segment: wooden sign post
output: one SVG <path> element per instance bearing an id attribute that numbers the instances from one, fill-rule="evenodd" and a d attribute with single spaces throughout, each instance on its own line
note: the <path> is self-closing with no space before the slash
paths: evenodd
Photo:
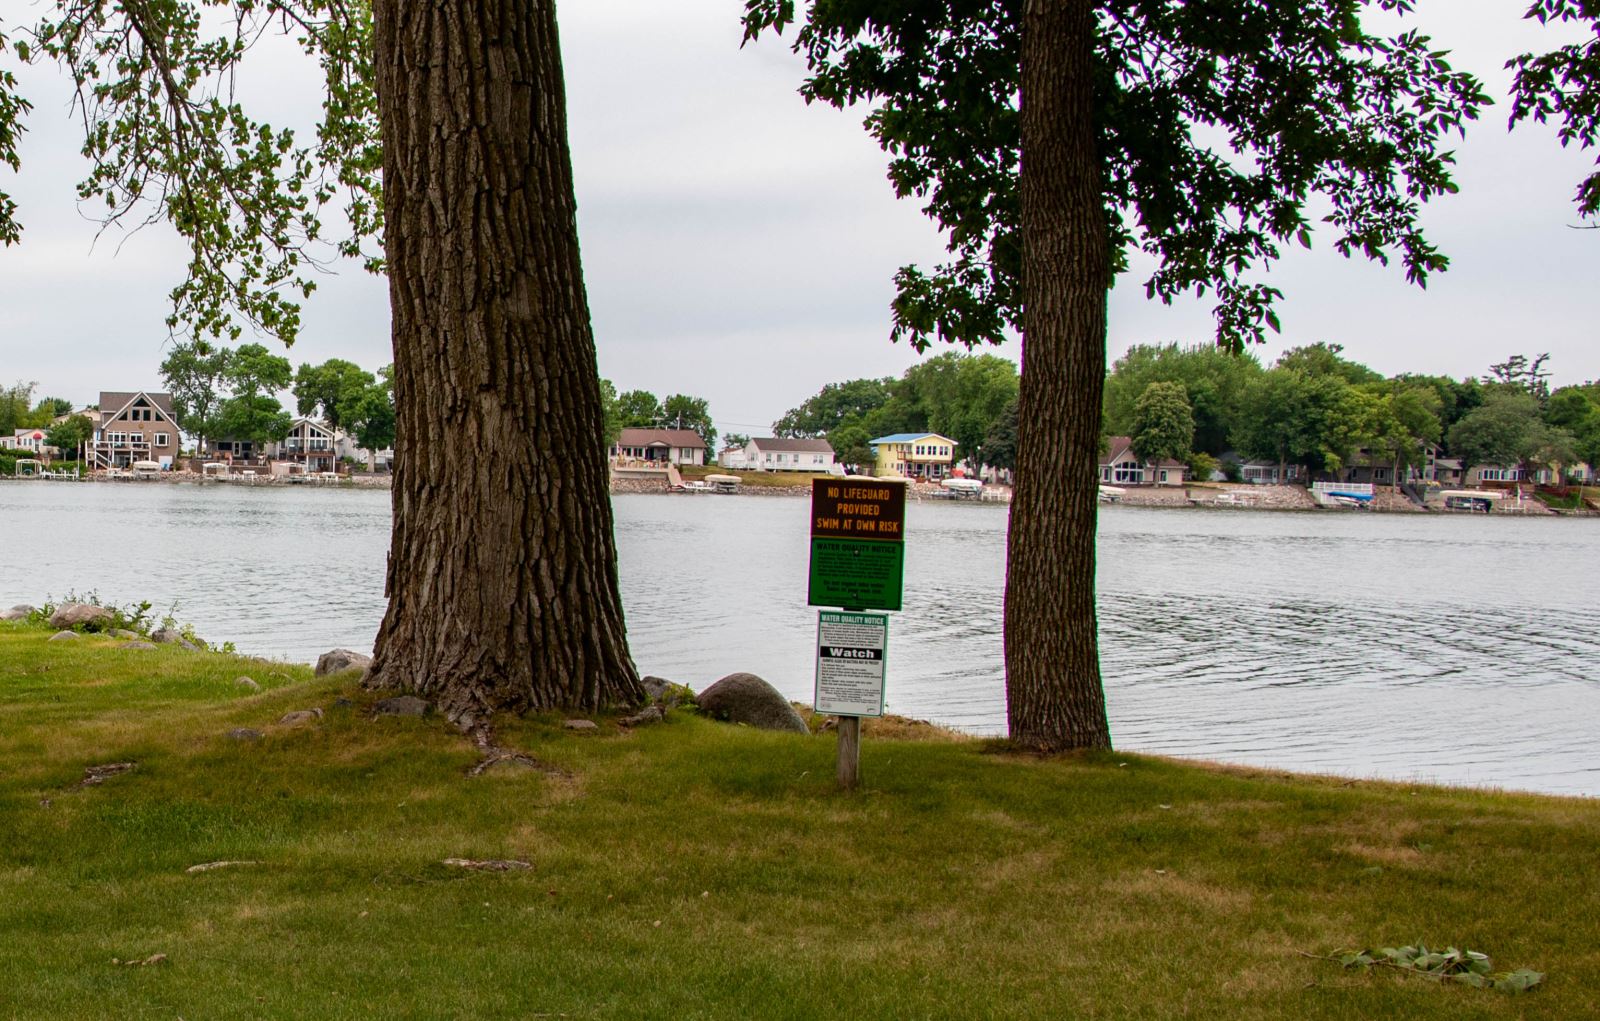
<path id="1" fill-rule="evenodd" d="M 888 618 L 866 610 L 900 610 L 902 601 L 904 552 L 905 482 L 861 477 L 818 479 L 813 484 L 808 602 L 812 605 L 839 607 L 845 612 L 819 611 L 814 711 L 839 718 L 837 779 L 842 787 L 853 790 L 859 779 L 860 719 L 883 715 Z"/>

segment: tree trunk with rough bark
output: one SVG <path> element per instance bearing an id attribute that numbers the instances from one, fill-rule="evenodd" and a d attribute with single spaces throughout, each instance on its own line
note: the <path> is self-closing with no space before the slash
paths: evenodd
<path id="1" fill-rule="evenodd" d="M 595 348 L 581 272 L 555 11 L 551 0 L 378 0 L 374 3 L 376 68 L 384 151 L 386 242 L 391 297 L 397 429 L 387 613 L 379 632 L 370 684 L 420 693 L 461 726 L 473 727 L 495 712 L 562 708 L 590 710 L 644 698 L 627 646 L 618 582 Z"/>
<path id="2" fill-rule="evenodd" d="M 1094 4 L 1089 0 L 1025 0 L 1022 35 L 1020 196 L 1024 250 L 1024 328 L 1016 486 L 1011 509 L 1004 630 L 1009 724 L 1012 740 L 1039 751 L 1111 747 L 1100 672 L 1095 596 L 1098 446 L 1104 374 L 1109 256 L 1094 108 L 1093 70 Z"/>

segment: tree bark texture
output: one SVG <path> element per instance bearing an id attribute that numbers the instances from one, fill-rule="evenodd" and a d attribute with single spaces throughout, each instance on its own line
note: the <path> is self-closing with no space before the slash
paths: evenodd
<path id="1" fill-rule="evenodd" d="M 627 646 L 619 591 L 596 356 L 580 262 L 556 18 L 552 0 L 375 0 L 377 82 L 384 149 L 384 188 L 397 421 L 387 612 L 379 633 L 370 684 L 420 693 L 465 728 L 496 712 L 561 708 L 590 710 L 644 699 Z"/>
<path id="2" fill-rule="evenodd" d="M 1022 33 L 1020 198 L 1024 257 L 1023 369 L 1019 402 L 1018 476 L 1011 510 L 1004 626 L 1009 729 L 1014 742 L 1042 751 L 1111 747 L 1100 672 L 1095 597 L 1098 448 L 1104 375 L 1109 255 L 1094 107 L 1093 56 L 1095 17 L 1093 0 L 1025 0 Z"/>

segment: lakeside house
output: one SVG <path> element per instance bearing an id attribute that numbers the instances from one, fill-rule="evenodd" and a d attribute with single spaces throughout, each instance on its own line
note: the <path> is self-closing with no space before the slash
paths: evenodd
<path id="1" fill-rule="evenodd" d="M 703 439 L 693 430 L 671 429 L 624 428 L 610 454 L 616 463 L 641 462 L 649 464 L 701 466 L 705 464 L 708 448 Z"/>
<path id="2" fill-rule="evenodd" d="M 1279 465 L 1275 462 L 1256 459 L 1245 459 L 1235 451 L 1229 450 L 1223 452 L 1218 458 L 1219 463 L 1226 466 L 1231 465 L 1239 480 L 1246 483 L 1258 485 L 1273 485 L 1295 483 L 1301 481 L 1305 475 L 1301 466 L 1293 464 L 1284 465 L 1282 479 L 1279 478 Z"/>
<path id="3" fill-rule="evenodd" d="M 179 452 L 179 434 L 170 394 L 150 391 L 124 392 L 101 391 L 98 412 L 87 412 L 95 429 L 85 449 L 89 467 L 95 469 L 130 467 L 137 462 L 155 463 L 164 469 L 172 468 Z"/>
<path id="4" fill-rule="evenodd" d="M 356 437 L 342 429 L 335 429 L 334 434 L 334 451 L 339 461 L 357 461 L 367 465 L 371 471 L 389 471 L 393 470 L 394 452 L 392 447 L 373 450 L 360 446 Z"/>
<path id="5" fill-rule="evenodd" d="M 290 431 L 284 440 L 265 445 L 266 456 L 271 460 L 301 464 L 307 472 L 332 471 L 336 469 L 335 435 L 332 429 L 318 421 L 307 417 L 300 417 L 293 420 Z"/>
<path id="6" fill-rule="evenodd" d="M 955 460 L 956 441 L 935 433 L 897 433 L 873 439 L 868 444 L 876 459 L 874 475 L 878 477 L 900 477 L 932 481 L 940 480 L 950 476 Z"/>
<path id="7" fill-rule="evenodd" d="M 730 448 L 719 455 L 718 462 L 722 467 L 762 471 L 816 472 L 833 473 L 836 469 L 836 455 L 830 444 L 824 439 L 773 438 L 753 438 L 742 448 Z"/>
<path id="8" fill-rule="evenodd" d="M 35 428 L 18 428 L 10 437 L 0 437 L 0 449 L 26 452 L 36 458 L 43 458 L 48 454 L 53 456 L 60 452 L 46 443 L 46 430 Z"/>
<path id="9" fill-rule="evenodd" d="M 266 445 L 260 445 L 251 440 L 243 440 L 231 438 L 207 438 L 202 455 L 209 459 L 226 461 L 231 463 L 238 462 L 250 463 L 265 460 Z"/>
<path id="10" fill-rule="evenodd" d="M 1107 453 L 1101 457 L 1099 464 L 1100 481 L 1105 484 L 1121 486 L 1132 485 L 1181 485 L 1185 482 L 1188 469 L 1182 462 L 1170 459 L 1155 461 L 1142 460 L 1132 449 L 1132 439 L 1127 436 L 1112 436 L 1107 438 Z"/>
<path id="11" fill-rule="evenodd" d="M 731 445 L 724 448 L 717 456 L 717 464 L 721 467 L 732 470 L 746 470 L 750 467 L 747 452 L 747 446 Z"/>

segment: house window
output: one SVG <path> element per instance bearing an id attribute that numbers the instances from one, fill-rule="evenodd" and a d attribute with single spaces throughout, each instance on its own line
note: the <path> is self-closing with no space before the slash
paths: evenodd
<path id="1" fill-rule="evenodd" d="M 168 445 L 168 434 L 164 433 L 154 433 L 154 445 L 164 447 Z"/>

